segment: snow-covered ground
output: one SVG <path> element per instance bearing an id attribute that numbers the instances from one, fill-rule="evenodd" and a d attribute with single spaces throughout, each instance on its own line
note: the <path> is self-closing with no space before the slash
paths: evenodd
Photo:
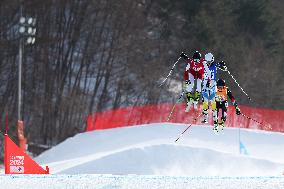
<path id="1" fill-rule="evenodd" d="M 46 176 L 40 175 L 0 176 L 0 184 L 2 189 L 283 189 L 284 185 L 284 177 L 197 177 L 165 176 L 141 175 L 96 175 L 90 174 L 86 175 L 82 175 L 52 175 Z"/>
<path id="2" fill-rule="evenodd" d="M 0 176 L 0 188 L 4 185 L 6 189 L 15 188 L 50 188 L 133 188 L 239 188 L 284 188 L 284 134 L 246 129 L 226 128 L 220 135 L 215 135 L 210 126 L 192 126 L 177 143 L 173 142 L 187 126 L 183 124 L 158 123 L 146 125 L 97 131 L 79 134 L 66 140 L 60 144 L 38 156 L 35 160 L 43 166 L 47 164 L 50 168 L 51 175 L 34 175 Z M 242 144 L 240 151 L 239 140 Z"/>

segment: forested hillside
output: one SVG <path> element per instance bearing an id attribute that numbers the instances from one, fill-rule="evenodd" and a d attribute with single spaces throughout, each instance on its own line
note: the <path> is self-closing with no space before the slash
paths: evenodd
<path id="1" fill-rule="evenodd" d="M 162 103 L 175 101 L 181 89 L 177 88 L 173 89 L 175 83 L 181 86 L 183 76 L 184 62 L 180 61 L 165 85 L 159 88 L 159 83 L 165 78 L 182 51 L 190 55 L 197 49 L 202 53 L 211 52 L 215 55 L 215 60 L 225 60 L 230 71 L 253 101 L 248 100 L 229 75 L 220 72 L 219 76 L 226 79 L 239 104 L 277 109 L 284 109 L 284 42 L 284 17 L 282 11 L 284 7 L 284 1 L 252 0 L 220 0 L 216 1 L 206 0 L 182 0 L 178 1 L 166 0 L 71 0 L 26 0 L 22 2 L 23 15 L 35 17 L 37 30 L 35 45 L 24 45 L 22 76 L 22 118 L 25 124 L 25 133 L 30 143 L 53 145 L 83 130 L 85 126 L 85 119 L 88 113 L 125 106 Z M 0 6 L 0 100 L 1 130 L 4 130 L 4 115 L 9 112 L 10 133 L 15 135 L 17 117 L 18 83 L 19 37 L 20 0 L 1 0 Z"/>

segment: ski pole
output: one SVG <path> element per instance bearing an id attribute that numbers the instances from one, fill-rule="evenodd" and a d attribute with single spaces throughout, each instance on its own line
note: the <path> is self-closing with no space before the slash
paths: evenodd
<path id="1" fill-rule="evenodd" d="M 178 99 L 173 106 L 168 116 L 167 121 L 168 122 L 171 118 L 172 115 L 177 103 L 178 103 L 183 96 L 185 92 L 184 90 L 180 95 Z"/>
<path id="2" fill-rule="evenodd" d="M 231 76 L 234 81 L 242 91 L 248 98 L 250 101 L 251 99 L 249 96 L 243 89 L 239 84 L 234 77 L 227 68 L 228 75 L 229 74 Z"/>
<path id="3" fill-rule="evenodd" d="M 176 62 L 175 62 L 170 71 L 166 78 L 165 78 L 159 86 L 160 88 L 172 73 L 173 70 L 176 65 L 180 59 L 181 58 L 180 56 Z"/>
<path id="4" fill-rule="evenodd" d="M 180 139 L 187 130 L 191 127 L 193 123 L 191 123 L 179 136 L 175 141 L 176 142 Z M 203 114 L 201 113 L 193 120 L 195 121 Z"/>
<path id="5" fill-rule="evenodd" d="M 255 122 L 261 125 L 263 125 L 263 123 L 256 120 L 242 113 L 240 114 L 245 117 L 246 117 L 246 118 Z"/>

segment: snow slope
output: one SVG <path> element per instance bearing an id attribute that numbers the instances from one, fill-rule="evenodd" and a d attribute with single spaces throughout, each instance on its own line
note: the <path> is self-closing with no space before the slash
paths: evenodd
<path id="1" fill-rule="evenodd" d="M 222 134 L 216 136 L 212 131 L 212 127 L 206 126 L 192 126 L 177 143 L 173 142 L 187 126 L 183 124 L 160 123 L 138 126 L 96 131 L 79 134 L 66 140 L 60 144 L 38 156 L 35 160 L 43 166 L 46 164 L 50 167 L 51 175 L 0 175 L 0 189 L 59 189 L 82 189 L 119 189 L 171 189 L 175 188 L 182 189 L 193 188 L 206 189 L 210 188 L 227 189 L 284 189 L 284 176 L 282 176 L 284 169 L 284 134 L 244 129 L 226 128 Z M 239 140 L 243 143 L 242 152 L 240 155 Z"/>
<path id="2" fill-rule="evenodd" d="M 36 158 L 37 162 L 48 165 L 52 174 L 111 174 L 161 175 L 206 176 L 282 176 L 284 169 L 284 134 L 253 130 L 230 128 L 226 128 L 222 134 L 216 136 L 212 131 L 212 127 L 206 126 L 192 126 L 176 144 L 174 141 L 187 126 L 183 124 L 161 123 L 97 131 L 79 134 L 74 137 L 70 138 Z M 240 154 L 239 147 L 239 130 L 240 132 L 240 139 L 248 155 Z"/>

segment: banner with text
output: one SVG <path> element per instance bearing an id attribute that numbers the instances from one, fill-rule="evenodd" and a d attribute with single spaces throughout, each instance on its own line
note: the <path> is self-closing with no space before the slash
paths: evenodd
<path id="1" fill-rule="evenodd" d="M 24 152 L 11 140 L 7 134 L 5 134 L 5 158 L 4 162 L 5 166 L 5 174 L 49 174 L 49 170 L 47 166 L 46 169 L 48 170 L 45 170 L 33 160 Z"/>

